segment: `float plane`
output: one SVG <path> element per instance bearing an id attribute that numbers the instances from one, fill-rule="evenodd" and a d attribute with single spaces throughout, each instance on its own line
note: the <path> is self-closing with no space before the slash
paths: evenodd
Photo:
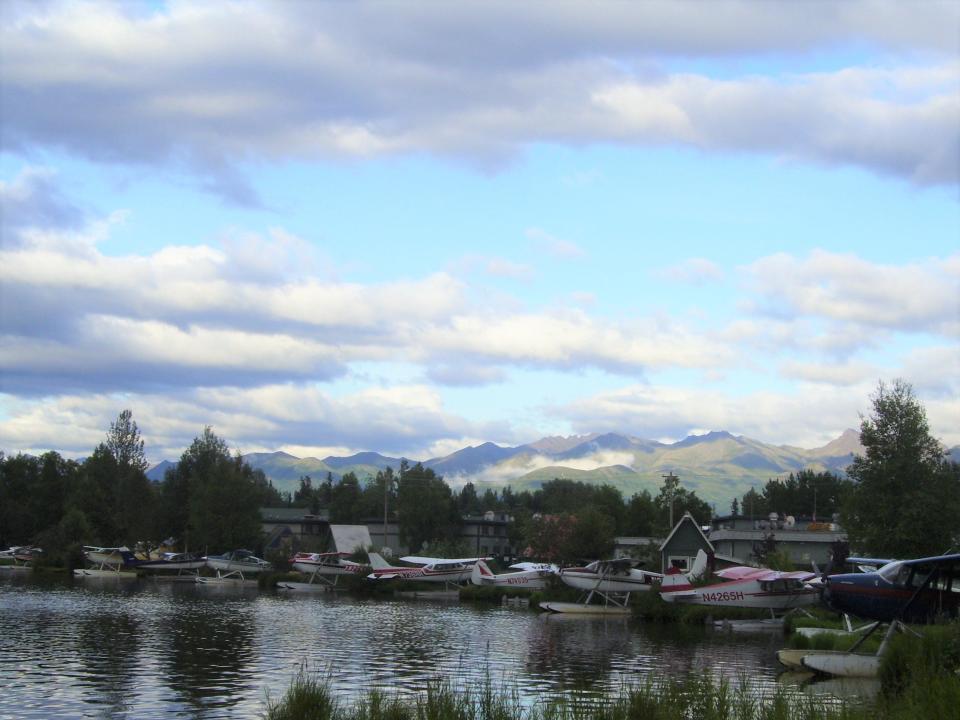
<path id="1" fill-rule="evenodd" d="M 635 561 L 629 558 L 610 560 L 598 560 L 581 567 L 562 568 L 558 574 L 561 581 L 570 586 L 584 591 L 580 601 L 574 603 L 547 601 L 539 603 L 541 608 L 552 612 L 621 615 L 629 614 L 628 601 L 631 593 L 651 590 L 655 582 L 664 578 L 661 574 L 639 569 L 633 567 Z M 602 602 L 596 604 L 590 601 L 597 596 Z"/>
<path id="2" fill-rule="evenodd" d="M 367 566 L 345 559 L 350 553 L 332 552 L 327 553 L 297 553 L 290 561 L 293 568 L 309 576 L 308 582 L 304 583 L 299 582 L 281 581 L 277 583 L 277 589 L 312 592 L 328 590 L 336 586 L 341 575 L 359 574 L 366 570 Z M 333 577 L 332 581 L 327 578 Z"/>
<path id="3" fill-rule="evenodd" d="M 366 576 L 374 580 L 388 580 L 399 579 L 432 582 L 440 582 L 453 585 L 458 585 L 470 579 L 475 562 L 487 558 L 466 558 L 454 559 L 407 556 L 400 558 L 401 561 L 413 564 L 406 566 L 392 566 L 378 553 L 370 552 L 369 555 L 372 572 Z"/>
<path id="4" fill-rule="evenodd" d="M 905 623 L 927 624 L 942 618 L 957 618 L 960 613 L 960 553 L 923 558 L 885 561 L 872 558 L 847 558 L 864 570 L 880 565 L 879 569 L 864 572 L 830 575 L 822 579 L 822 597 L 825 604 L 838 612 L 849 613 L 875 622 L 847 652 L 830 652 L 783 650 L 778 653 L 778 659 L 788 667 L 797 665 L 815 672 L 844 677 L 876 677 L 881 659 L 895 630 L 907 630 Z M 883 623 L 890 623 L 877 655 L 860 655 L 853 652 Z"/>
<path id="5" fill-rule="evenodd" d="M 473 566 L 471 577 L 471 582 L 476 585 L 504 587 L 517 590 L 541 590 L 546 587 L 550 577 L 559 571 L 557 566 L 548 564 L 528 563 L 520 563 L 510 566 L 515 572 L 495 574 L 481 558 Z"/>
<path id="6" fill-rule="evenodd" d="M 677 568 L 670 569 L 662 580 L 660 593 L 663 600 L 670 602 L 726 607 L 765 609 L 773 611 L 788 611 L 819 602 L 819 591 L 809 583 L 817 577 L 815 573 L 804 571 L 786 572 L 746 566 L 737 566 L 721 569 L 713 574 L 722 581 L 715 583 L 696 586 L 694 582 L 702 572 L 697 572 L 698 568 L 705 569 L 706 556 L 701 549 L 690 574 L 685 574 Z"/>

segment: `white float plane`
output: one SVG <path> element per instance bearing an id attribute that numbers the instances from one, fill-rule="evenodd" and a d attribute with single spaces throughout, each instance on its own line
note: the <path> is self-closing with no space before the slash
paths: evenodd
<path id="1" fill-rule="evenodd" d="M 559 572 L 560 580 L 569 586 L 583 590 L 584 594 L 579 602 L 574 603 L 549 601 L 540 603 L 540 608 L 554 612 L 626 615 L 629 611 L 627 604 L 631 593 L 649 591 L 655 582 L 661 580 L 663 575 L 632 567 L 635 561 L 629 558 L 611 560 L 598 560 L 581 567 L 562 568 Z M 602 603 L 591 603 L 593 597 L 600 597 Z"/>
<path id="2" fill-rule="evenodd" d="M 371 552 L 369 555 L 372 571 L 367 577 L 374 580 L 385 580 L 402 579 L 432 582 L 440 582 L 457 585 L 470 579 L 475 562 L 486 558 L 466 558 L 454 559 L 408 556 L 400 558 L 401 561 L 413 564 L 409 566 L 391 566 L 379 553 Z"/>
<path id="3" fill-rule="evenodd" d="M 139 562 L 131 550 L 127 546 L 115 547 L 84 546 L 83 551 L 86 559 L 91 567 L 74 569 L 73 573 L 75 577 L 81 578 L 94 577 L 112 577 L 130 579 L 136 579 L 136 573 L 120 573 L 123 568 L 135 567 Z"/>
<path id="4" fill-rule="evenodd" d="M 367 566 L 345 559 L 349 554 L 337 552 L 327 553 L 297 553 L 290 561 L 293 568 L 309 576 L 308 582 L 304 583 L 299 582 L 281 581 L 277 583 L 277 589 L 312 592 L 324 591 L 336 586 L 340 576 L 352 574 L 359 574 L 366 570 Z M 327 578 L 333 577 L 332 581 Z"/>
<path id="5" fill-rule="evenodd" d="M 545 588 L 550 577 L 558 572 L 557 566 L 548 564 L 526 563 L 520 563 L 510 566 L 515 572 L 495 574 L 482 559 L 474 563 L 470 581 L 476 585 L 505 587 L 518 590 L 540 590 Z"/>

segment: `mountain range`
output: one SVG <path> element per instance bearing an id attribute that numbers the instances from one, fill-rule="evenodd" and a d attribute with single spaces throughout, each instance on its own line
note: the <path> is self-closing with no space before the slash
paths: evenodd
<path id="1" fill-rule="evenodd" d="M 723 431 L 691 436 L 675 443 L 665 443 L 614 433 L 561 437 L 547 437 L 525 445 L 507 448 L 490 442 L 464 448 L 446 456 L 419 461 L 457 488 L 471 481 L 481 495 L 487 488 L 499 489 L 509 484 L 514 491 L 534 490 L 551 479 L 562 478 L 615 486 L 627 497 L 645 489 L 656 495 L 666 473 L 677 474 L 683 487 L 695 491 L 699 497 L 722 508 L 753 487 L 800 470 L 827 471 L 843 475 L 854 454 L 863 454 L 858 432 L 849 428 L 829 444 L 813 449 L 771 445 Z M 350 471 L 362 480 L 388 467 L 398 470 L 402 459 L 366 451 L 348 457 L 299 458 L 284 452 L 244 454 L 243 458 L 251 467 L 262 470 L 278 490 L 294 492 L 304 474 L 321 483 L 330 474 L 336 481 Z M 164 461 L 148 470 L 148 478 L 159 480 L 173 463 Z M 407 459 L 412 466 L 418 460 Z"/>

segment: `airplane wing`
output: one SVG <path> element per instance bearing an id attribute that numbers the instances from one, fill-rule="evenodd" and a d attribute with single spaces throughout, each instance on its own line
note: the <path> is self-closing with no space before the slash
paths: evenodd
<path id="1" fill-rule="evenodd" d="M 480 560 L 485 560 L 492 559 L 487 556 L 482 557 L 462 558 L 439 558 L 419 556 L 405 556 L 400 558 L 401 561 L 418 565 L 431 565 L 439 563 L 455 563 L 472 564 Z"/>
<path id="2" fill-rule="evenodd" d="M 767 570 L 762 572 L 751 575 L 750 579 L 767 582 L 783 579 L 795 579 L 803 581 L 816 577 L 814 573 L 807 571 L 790 571 L 792 572 Z"/>
<path id="3" fill-rule="evenodd" d="M 513 569 L 528 571 L 534 570 L 539 571 L 544 571 L 553 573 L 557 573 L 559 569 L 557 565 L 553 564 L 528 562 L 521 562 L 508 566 Z"/>
<path id="4" fill-rule="evenodd" d="M 746 566 L 735 566 L 733 567 L 725 568 L 715 572 L 715 575 L 726 580 L 741 580 L 772 572 L 766 569 Z"/>

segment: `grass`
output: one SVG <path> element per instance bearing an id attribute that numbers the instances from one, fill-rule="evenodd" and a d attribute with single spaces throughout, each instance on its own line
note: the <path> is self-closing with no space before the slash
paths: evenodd
<path id="1" fill-rule="evenodd" d="M 680 678 L 648 681 L 624 688 L 608 697 L 579 692 L 559 698 L 524 703 L 514 687 L 494 687 L 489 680 L 479 689 L 459 691 L 440 681 L 418 694 L 407 698 L 374 689 L 351 705 L 338 701 L 328 680 L 301 667 L 284 696 L 276 702 L 267 697 L 266 720 L 774 720 L 915 720 L 922 718 L 949 720 L 960 717 L 960 623 L 954 623 L 925 629 L 925 636 L 897 635 L 883 662 L 881 676 L 883 691 L 874 701 L 842 700 L 831 703 L 815 697 L 800 696 L 778 688 L 772 697 L 760 698 L 752 693 L 745 678 L 735 687 L 727 681 L 694 674 Z"/>
<path id="2" fill-rule="evenodd" d="M 871 716 L 863 706 L 829 705 L 811 698 L 798 698 L 779 691 L 771 700 L 760 701 L 743 685 L 735 690 L 727 681 L 716 681 L 707 676 L 692 675 L 684 679 L 645 683 L 627 688 L 610 697 L 598 697 L 584 693 L 527 704 L 511 688 L 493 688 L 489 683 L 477 691 L 456 691 L 441 681 L 409 699 L 374 690 L 351 705 L 338 702 L 333 696 L 327 681 L 301 669 L 283 698 L 275 703 L 268 699 L 265 720 L 688 720 L 865 720 Z"/>

